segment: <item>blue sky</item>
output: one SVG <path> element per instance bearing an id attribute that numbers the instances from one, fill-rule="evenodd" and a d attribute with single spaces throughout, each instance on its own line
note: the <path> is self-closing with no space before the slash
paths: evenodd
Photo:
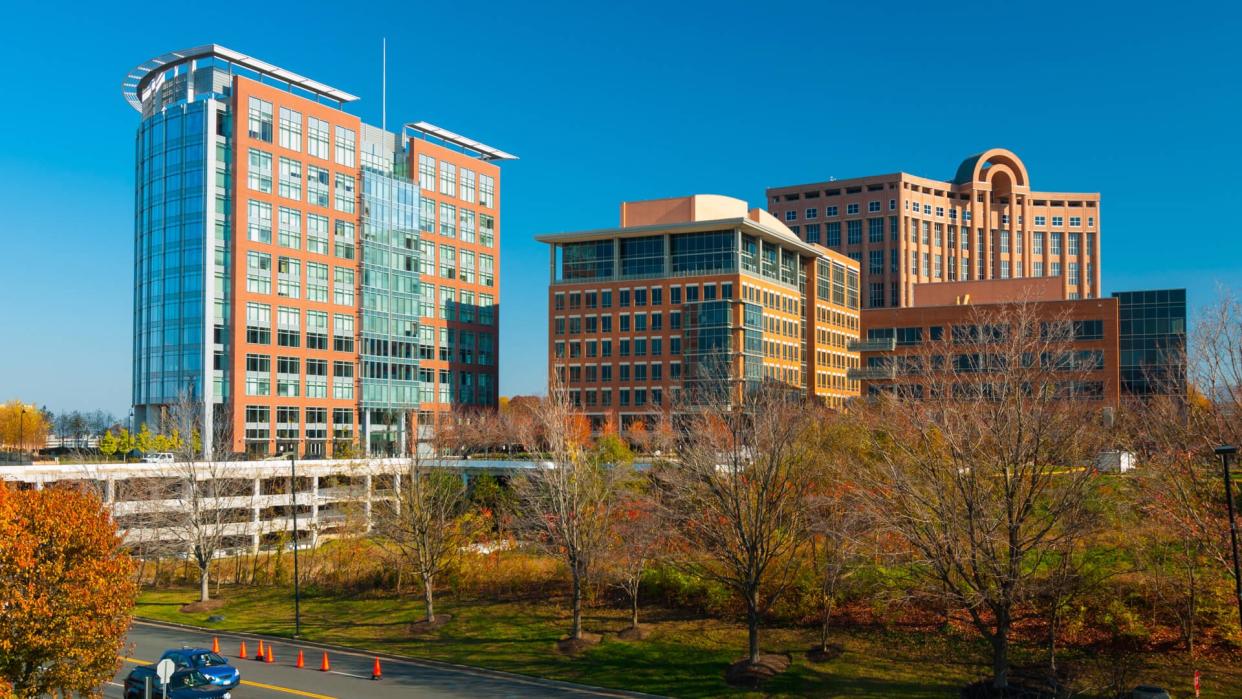
<path id="1" fill-rule="evenodd" d="M 533 234 L 615 225 L 619 201 L 696 193 L 726 193 L 762 206 L 764 187 L 901 170 L 948 179 L 962 158 L 991 146 L 1009 147 L 1025 161 L 1036 190 L 1101 192 L 1104 291 L 1185 285 L 1194 304 L 1210 300 L 1220 282 L 1242 289 L 1242 238 L 1235 213 L 1242 201 L 1237 185 L 1242 21 L 1233 3 L 1053 3 L 559 2 L 498 4 L 476 3 L 304 3 L 294 4 L 112 3 L 14 3 L 5 10 L 0 51 L 9 98 L 0 114 L 0 176 L 4 210 L 0 316 L 0 400 L 18 396 L 59 410 L 104 408 L 124 415 L 130 399 L 133 137 L 139 116 L 121 99 L 120 82 L 131 67 L 159 53 L 214 41 L 361 96 L 350 110 L 371 123 L 380 123 L 380 37 L 389 43 L 389 122 L 423 119 L 517 154 L 522 160 L 502 165 L 502 394 L 538 392 L 545 373 L 547 253 Z"/>

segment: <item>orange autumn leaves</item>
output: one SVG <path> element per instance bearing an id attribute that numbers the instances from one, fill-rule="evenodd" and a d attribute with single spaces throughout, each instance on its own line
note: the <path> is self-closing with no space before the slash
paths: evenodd
<path id="1" fill-rule="evenodd" d="M 60 691 L 91 694 L 114 673 L 137 591 L 133 579 L 131 558 L 121 550 L 121 540 L 110 516 L 96 495 L 69 489 L 15 490 L 0 481 L 0 696 L 29 697 Z"/>

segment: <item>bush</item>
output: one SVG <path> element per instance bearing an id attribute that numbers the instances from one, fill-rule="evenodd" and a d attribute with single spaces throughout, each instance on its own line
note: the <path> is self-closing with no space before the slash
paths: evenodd
<path id="1" fill-rule="evenodd" d="M 691 574 L 667 564 L 657 564 L 644 572 L 640 597 L 661 602 L 664 606 L 687 609 L 711 616 L 735 616 L 741 612 L 740 604 L 730 589 L 720 583 Z"/>

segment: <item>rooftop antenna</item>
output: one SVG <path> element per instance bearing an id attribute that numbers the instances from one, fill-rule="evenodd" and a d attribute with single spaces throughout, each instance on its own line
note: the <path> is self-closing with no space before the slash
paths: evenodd
<path id="1" fill-rule="evenodd" d="M 386 37 L 382 37 L 382 114 L 381 116 L 382 130 L 386 131 L 386 44 Z"/>

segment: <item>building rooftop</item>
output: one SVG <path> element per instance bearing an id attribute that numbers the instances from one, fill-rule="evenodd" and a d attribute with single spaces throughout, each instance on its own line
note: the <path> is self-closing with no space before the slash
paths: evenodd
<path id="1" fill-rule="evenodd" d="M 404 125 L 408 129 L 426 135 L 431 136 L 445 142 L 476 153 L 484 160 L 517 160 L 518 156 L 499 150 L 488 145 L 447 130 L 424 121 L 420 121 Z"/>
<path id="2" fill-rule="evenodd" d="M 666 232 L 694 232 L 739 226 L 765 238 L 816 256 L 829 256 L 834 253 L 823 247 L 806 243 L 775 217 L 762 208 L 748 208 L 746 201 L 721 195 L 699 194 L 689 196 L 621 203 L 620 227 L 573 232 L 564 232 L 536 235 L 536 241 L 547 243 L 575 242 L 620 237 L 635 237 Z"/>
<path id="3" fill-rule="evenodd" d="M 140 64 L 128 73 L 122 84 L 123 95 L 136 110 L 141 111 L 143 98 L 149 86 L 170 68 L 202 58 L 218 58 L 264 76 L 272 77 L 289 85 L 340 103 L 356 101 L 358 97 L 343 91 L 217 44 L 208 44 L 200 46 L 166 53 Z"/>

